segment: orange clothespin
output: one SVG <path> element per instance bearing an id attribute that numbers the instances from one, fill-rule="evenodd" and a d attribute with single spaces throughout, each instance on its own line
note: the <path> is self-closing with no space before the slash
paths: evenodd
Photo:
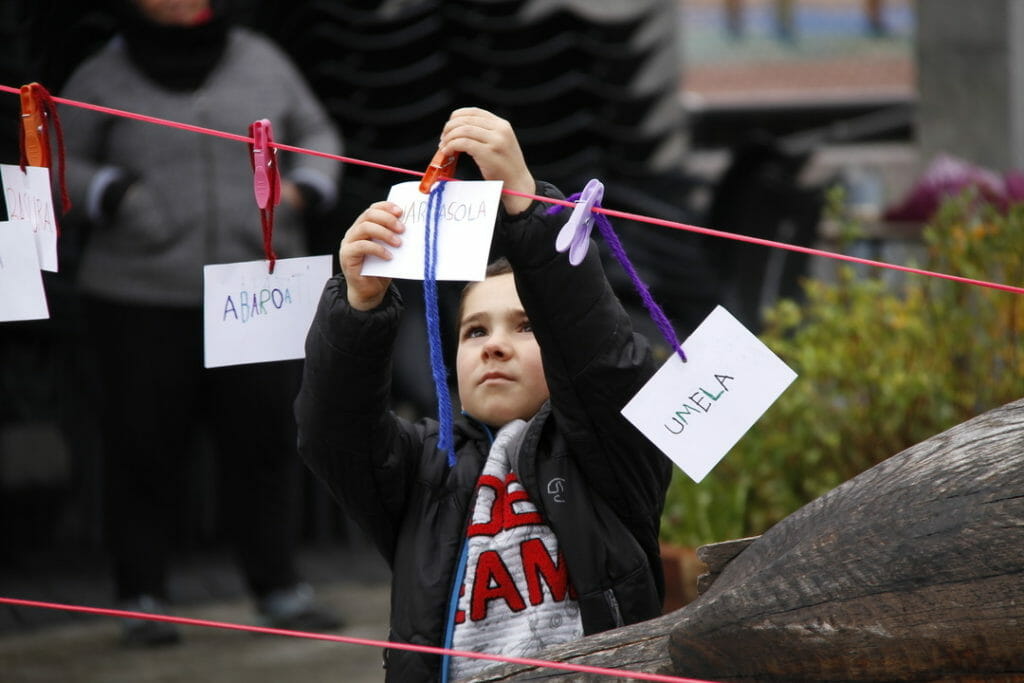
<path id="1" fill-rule="evenodd" d="M 40 167 L 50 167 L 50 153 L 47 122 L 44 106 L 37 95 L 39 84 L 21 85 L 20 94 L 22 126 L 21 130 L 22 150 L 21 166 L 29 165 Z"/>
<path id="2" fill-rule="evenodd" d="M 260 212 L 265 254 L 269 262 L 269 272 L 273 273 L 277 257 L 272 248 L 272 237 L 274 209 L 281 201 L 281 183 L 276 151 L 272 145 L 273 135 L 271 122 L 267 119 L 261 119 L 252 123 L 249 128 L 249 134 L 253 139 L 253 143 L 249 145 L 250 153 L 250 160 L 254 174 L 253 185 L 256 202 Z"/>
<path id="3" fill-rule="evenodd" d="M 444 156 L 439 149 L 435 154 L 423 176 L 419 187 L 419 191 L 425 194 L 429 194 L 434 183 L 438 180 L 442 178 L 450 177 L 454 171 L 460 155 L 458 152 Z"/>
<path id="4" fill-rule="evenodd" d="M 57 135 L 59 170 L 59 182 L 63 214 L 72 207 L 67 192 L 65 176 L 65 159 L 63 134 L 55 104 L 49 92 L 40 83 L 34 82 L 20 87 L 21 125 L 19 131 L 20 153 L 20 165 L 23 171 L 26 165 L 51 168 L 51 153 L 49 137 L 49 125 L 51 122 Z"/>

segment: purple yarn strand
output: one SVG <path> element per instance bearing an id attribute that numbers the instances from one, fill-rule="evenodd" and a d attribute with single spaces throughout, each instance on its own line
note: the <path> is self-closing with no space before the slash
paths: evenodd
<path id="1" fill-rule="evenodd" d="M 654 299 L 645 283 L 641 280 L 633 265 L 629 259 L 608 218 L 602 213 L 594 212 L 595 223 L 614 255 L 630 278 L 644 305 L 664 338 L 685 364 L 687 359 L 674 329 L 661 308 Z M 558 205 L 554 205 L 546 210 L 546 214 L 552 215 L 562 211 L 565 207 Z M 582 193 L 576 193 L 569 197 L 567 201 L 575 201 L 580 198 Z"/>
<path id="2" fill-rule="evenodd" d="M 595 222 L 612 252 L 629 276 L 644 305 L 665 339 L 683 362 L 687 362 L 686 356 L 672 326 L 660 306 L 656 303 L 647 286 L 640 278 L 606 216 L 602 214 L 595 214 Z"/>

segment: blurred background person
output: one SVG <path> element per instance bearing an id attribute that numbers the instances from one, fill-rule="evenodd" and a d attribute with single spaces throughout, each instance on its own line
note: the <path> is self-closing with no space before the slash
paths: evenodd
<path id="1" fill-rule="evenodd" d="M 314 601 L 311 588 L 299 577 L 294 560 L 297 462 L 291 405 L 297 389 L 299 361 L 203 369 L 202 267 L 209 264 L 263 259 L 262 236 L 245 149 L 240 143 L 71 108 L 63 114 L 71 196 L 90 224 L 78 270 L 89 340 L 97 362 L 104 471 L 105 534 L 111 555 L 116 596 L 122 608 L 161 612 L 168 598 L 168 566 L 181 522 L 196 504 L 186 478 L 207 434 L 218 456 L 221 511 L 246 583 L 264 623 L 275 627 L 325 631 L 340 626 L 340 617 Z M 210 0 L 124 0 L 118 8 L 119 33 L 72 74 L 61 94 L 77 100 L 241 134 L 254 119 L 270 118 L 278 141 L 338 154 L 340 136 L 296 68 L 268 39 L 246 29 L 231 26 Z M 334 202 L 340 164 L 309 155 L 281 155 L 283 200 L 276 213 L 273 248 L 281 259 L 308 254 L 302 214 L 322 211 Z M 181 635 L 173 624 L 149 621 L 124 621 L 123 643 L 143 646 L 177 642 Z"/>

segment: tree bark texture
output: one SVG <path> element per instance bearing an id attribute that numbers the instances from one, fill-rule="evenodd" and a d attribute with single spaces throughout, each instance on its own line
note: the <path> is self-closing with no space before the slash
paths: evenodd
<path id="1" fill-rule="evenodd" d="M 1015 675 L 1024 681 L 1024 401 L 1017 401 L 946 431 L 875 466 L 784 519 L 729 563 L 704 596 L 680 615 L 669 642 L 675 670 L 690 677 L 737 681 L 872 681 L 993 680 L 988 677 Z"/>

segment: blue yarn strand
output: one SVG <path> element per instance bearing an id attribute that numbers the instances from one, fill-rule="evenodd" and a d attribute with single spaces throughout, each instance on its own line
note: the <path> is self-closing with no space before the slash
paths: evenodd
<path id="1" fill-rule="evenodd" d="M 455 465 L 451 403 L 441 340 L 436 273 L 437 267 L 437 246 L 438 232 L 442 211 L 442 200 L 445 181 L 438 181 L 430 193 L 428 199 L 425 233 L 424 296 L 431 367 L 438 407 L 439 433 L 438 449 L 447 453 L 447 460 L 450 467 Z"/>

